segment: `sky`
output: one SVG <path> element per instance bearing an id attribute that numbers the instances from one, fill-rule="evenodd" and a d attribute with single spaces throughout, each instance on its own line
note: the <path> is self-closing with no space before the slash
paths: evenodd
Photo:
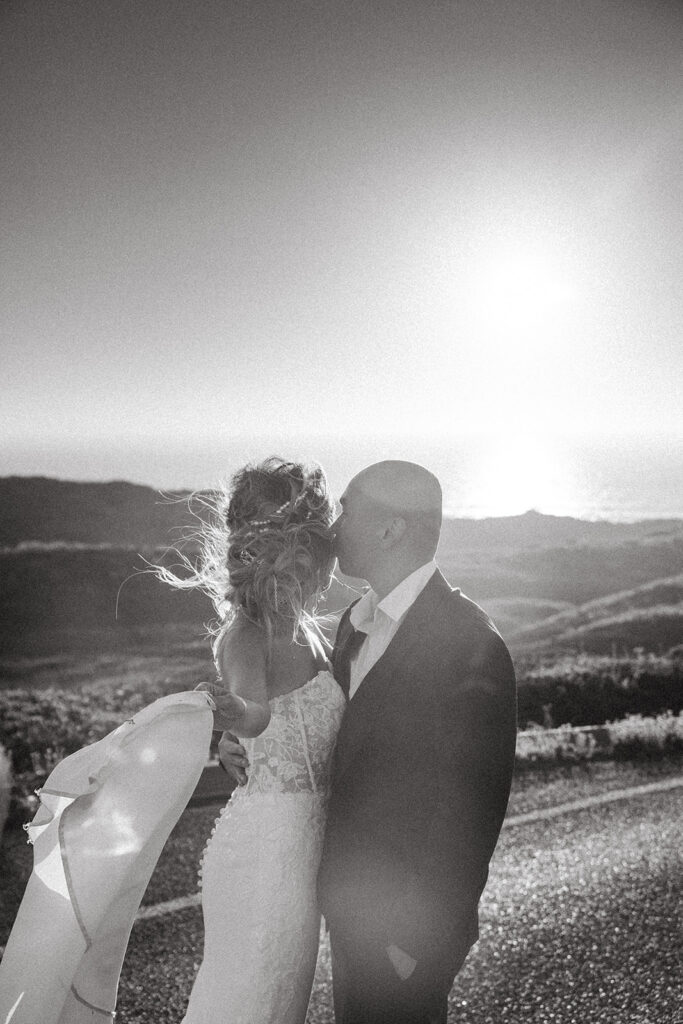
<path id="1" fill-rule="evenodd" d="M 446 446 L 484 435 L 500 452 L 558 437 L 645 439 L 681 440 L 683 225 L 683 6 L 664 0 L 414 0 L 192 0 L 25 0 L 0 4 L 1 192 L 0 214 L 2 383 L 0 473 L 123 476 L 161 485 L 199 485 L 222 451 L 248 452 L 257 439 L 301 438 L 308 449 L 338 443 L 366 454 L 370 437 L 406 450 L 419 438 Z M 188 452 L 205 451 L 192 481 Z"/>

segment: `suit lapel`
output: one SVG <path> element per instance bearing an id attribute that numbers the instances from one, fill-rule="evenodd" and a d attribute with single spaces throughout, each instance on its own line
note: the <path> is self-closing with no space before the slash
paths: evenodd
<path id="1" fill-rule="evenodd" d="M 430 648 L 432 634 L 438 632 L 438 607 L 453 592 L 438 569 L 412 605 L 387 648 L 362 681 L 352 700 L 348 703 L 338 737 L 335 771 L 338 778 L 353 764 L 360 750 L 380 719 L 389 690 L 401 681 L 407 671 L 412 674 L 415 663 L 423 659 Z M 348 696 L 349 661 L 352 656 L 356 632 L 348 623 L 353 636 L 345 634 L 340 659 L 340 673 L 346 673 L 339 681 Z M 348 657 L 343 656 L 350 650 Z"/>

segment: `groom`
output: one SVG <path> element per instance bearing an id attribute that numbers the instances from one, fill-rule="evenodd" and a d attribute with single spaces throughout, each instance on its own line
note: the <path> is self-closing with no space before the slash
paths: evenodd
<path id="1" fill-rule="evenodd" d="M 421 465 L 389 460 L 369 467 L 352 480 L 341 499 L 342 511 L 334 526 L 336 551 L 342 573 L 368 581 L 372 589 L 347 609 L 341 620 L 332 657 L 335 677 L 349 699 L 336 746 L 325 842 L 318 880 L 319 901 L 331 935 L 336 1024 L 446 1024 L 448 992 L 478 932 L 478 904 L 506 809 L 513 768 L 516 727 L 515 676 L 507 648 L 486 613 L 446 582 L 434 561 L 441 525 L 441 489 L 437 479 Z"/>
<path id="2" fill-rule="evenodd" d="M 318 882 L 321 907 L 329 928 L 333 957 L 335 1012 L 338 1024 L 446 1024 L 448 990 L 478 934 L 477 907 L 506 809 L 513 767 L 516 729 L 515 677 L 508 651 L 487 614 L 444 580 L 434 561 L 441 525 L 441 487 L 432 473 L 412 463 L 391 461 L 370 466 L 352 480 L 341 500 L 342 512 L 335 525 L 337 556 L 342 573 L 367 580 L 372 589 L 342 616 L 333 655 L 334 675 L 350 698 L 337 741 L 325 844 Z"/>

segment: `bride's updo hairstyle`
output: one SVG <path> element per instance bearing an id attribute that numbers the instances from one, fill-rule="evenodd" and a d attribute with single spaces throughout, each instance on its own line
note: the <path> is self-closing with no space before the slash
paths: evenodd
<path id="1" fill-rule="evenodd" d="M 217 655 L 221 638 L 239 611 L 264 629 L 269 648 L 274 637 L 289 637 L 320 652 L 322 639 L 317 603 L 329 584 L 334 561 L 330 527 L 335 515 L 323 469 L 272 457 L 262 462 L 245 466 L 234 475 L 228 488 L 219 488 L 209 496 L 201 495 L 202 525 L 195 536 L 201 548 L 196 567 L 182 555 L 184 568 L 191 570 L 190 576 L 182 579 L 165 569 L 156 572 L 163 580 L 183 589 L 200 589 L 210 597 L 221 620 L 214 648 Z"/>
<path id="2" fill-rule="evenodd" d="M 330 527 L 335 515 L 323 470 L 271 458 L 260 464 L 245 467 L 233 477 L 225 518 L 227 528 L 226 559 L 229 584 L 225 599 L 234 607 L 242 608 L 248 617 L 263 626 L 268 634 L 274 636 L 290 634 L 296 640 L 308 614 L 314 613 L 318 598 L 329 583 L 333 562 Z"/>

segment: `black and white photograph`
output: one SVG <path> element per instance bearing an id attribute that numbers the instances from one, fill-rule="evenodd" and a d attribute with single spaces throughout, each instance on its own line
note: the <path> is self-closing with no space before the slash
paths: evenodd
<path id="1" fill-rule="evenodd" d="M 682 917 L 683 829 L 683 4 L 664 0 L 0 0 L 0 1024 L 608 1024 L 683 1024 Z"/>

